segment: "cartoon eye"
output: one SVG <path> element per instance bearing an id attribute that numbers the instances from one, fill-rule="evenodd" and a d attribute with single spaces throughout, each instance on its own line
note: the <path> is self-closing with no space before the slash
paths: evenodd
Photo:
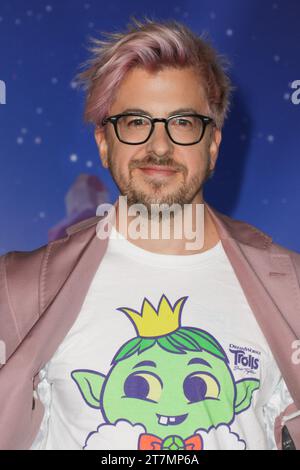
<path id="1" fill-rule="evenodd" d="M 162 389 L 162 383 L 158 377 L 145 371 L 135 373 L 128 376 L 124 384 L 124 389 L 125 397 L 130 398 L 134 398 L 156 402 L 158 402 L 160 398 Z"/>
<path id="2" fill-rule="evenodd" d="M 205 373 L 201 372 L 197 372 L 188 376 L 184 381 L 183 387 L 185 395 L 188 399 L 190 403 L 193 403 L 205 400 L 210 398 L 215 399 L 219 397 L 220 387 L 218 382 L 212 375 Z"/>

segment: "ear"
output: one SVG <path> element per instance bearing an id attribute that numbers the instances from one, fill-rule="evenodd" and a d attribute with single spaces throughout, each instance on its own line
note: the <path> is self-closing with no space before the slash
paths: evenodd
<path id="1" fill-rule="evenodd" d="M 219 149 L 220 144 L 222 139 L 222 135 L 221 130 L 216 127 L 212 127 L 209 148 L 211 167 L 211 171 L 215 167 L 218 155 Z"/>
<path id="2" fill-rule="evenodd" d="M 77 385 L 81 394 L 85 401 L 89 406 L 93 408 L 100 409 L 100 397 L 103 384 L 105 379 L 105 375 L 91 370 L 75 370 L 71 372 L 71 376 Z"/>
<path id="3" fill-rule="evenodd" d="M 260 381 L 256 379 L 242 379 L 236 383 L 236 397 L 234 406 L 235 408 L 235 414 L 239 414 L 241 412 L 245 410 L 249 407 L 251 403 L 252 397 L 254 391 L 259 388 Z"/>
<path id="4" fill-rule="evenodd" d="M 94 135 L 102 163 L 105 168 L 108 168 L 107 159 L 107 148 L 108 150 L 107 136 L 103 127 L 101 128 L 100 126 L 96 126 L 94 133 Z"/>

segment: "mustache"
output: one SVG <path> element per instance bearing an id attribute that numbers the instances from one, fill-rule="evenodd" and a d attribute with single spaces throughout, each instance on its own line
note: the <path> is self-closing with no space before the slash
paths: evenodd
<path id="1" fill-rule="evenodd" d="M 131 169 L 138 168 L 142 166 L 149 166 L 153 165 L 162 167 L 166 166 L 173 169 L 175 171 L 180 171 L 185 169 L 183 167 L 176 164 L 175 165 L 173 160 L 168 158 L 163 160 L 159 158 L 151 156 L 144 160 L 136 160 L 131 163 L 130 167 Z"/>

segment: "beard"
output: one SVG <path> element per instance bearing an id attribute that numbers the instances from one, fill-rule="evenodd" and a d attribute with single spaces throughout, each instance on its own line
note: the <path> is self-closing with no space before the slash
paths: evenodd
<path id="1" fill-rule="evenodd" d="M 148 189 L 140 189 L 132 174 L 132 170 L 140 167 L 144 165 L 160 165 L 161 167 L 168 166 L 181 173 L 185 178 L 186 172 L 185 167 L 174 166 L 172 160 L 164 160 L 153 157 L 149 158 L 145 162 L 137 161 L 131 162 L 129 168 L 129 179 L 123 175 L 118 173 L 115 165 L 109 154 L 108 157 L 108 167 L 111 173 L 112 177 L 122 196 L 127 196 L 127 204 L 129 207 L 135 204 L 143 204 L 150 213 L 158 210 L 163 211 L 164 204 L 166 209 L 174 204 L 178 205 L 178 209 L 184 210 L 184 205 L 192 203 L 198 193 L 202 190 L 204 185 L 213 175 L 215 169 L 210 169 L 210 156 L 207 160 L 203 174 L 193 176 L 187 183 L 185 180 L 178 185 L 178 187 L 167 192 L 163 189 L 168 187 L 169 183 L 149 178 L 144 184 Z M 162 205 L 162 208 L 153 208 L 152 205 Z M 139 181 L 143 178 L 140 176 Z"/>

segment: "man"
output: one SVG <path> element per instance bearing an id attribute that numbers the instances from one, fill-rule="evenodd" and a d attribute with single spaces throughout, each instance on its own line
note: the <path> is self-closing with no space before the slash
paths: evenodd
<path id="1" fill-rule="evenodd" d="M 176 22 L 160 23 L 147 21 L 123 35 L 112 35 L 111 42 L 96 41 L 93 59 L 81 77 L 87 85 L 86 119 L 95 124 L 95 137 L 103 166 L 109 170 L 125 201 L 118 198 L 107 217 L 94 217 L 69 228 L 68 236 L 29 253 L 10 253 L 0 259 L 2 316 L 1 331 L 7 346 L 7 362 L 0 371 L 0 400 L 4 405 L 0 427 L 0 447 L 36 449 L 152 449 L 187 450 L 216 449 L 277 449 L 300 446 L 299 425 L 299 363 L 293 352 L 298 343 L 300 255 L 271 242 L 270 237 L 249 224 L 233 220 L 210 207 L 203 198 L 203 185 L 214 172 L 222 136 L 221 131 L 228 108 L 231 85 L 218 57 L 210 45 Z M 147 236 L 138 238 L 134 207 L 142 207 L 142 214 L 138 221 Z M 152 236 L 153 230 L 161 229 L 167 220 L 170 236 Z M 177 238 L 177 228 L 188 228 Z M 203 243 L 197 237 L 203 228 Z M 108 237 L 100 238 L 108 227 Z M 169 219 L 168 208 L 175 206 Z M 190 243 L 192 232 L 197 243 Z"/>

